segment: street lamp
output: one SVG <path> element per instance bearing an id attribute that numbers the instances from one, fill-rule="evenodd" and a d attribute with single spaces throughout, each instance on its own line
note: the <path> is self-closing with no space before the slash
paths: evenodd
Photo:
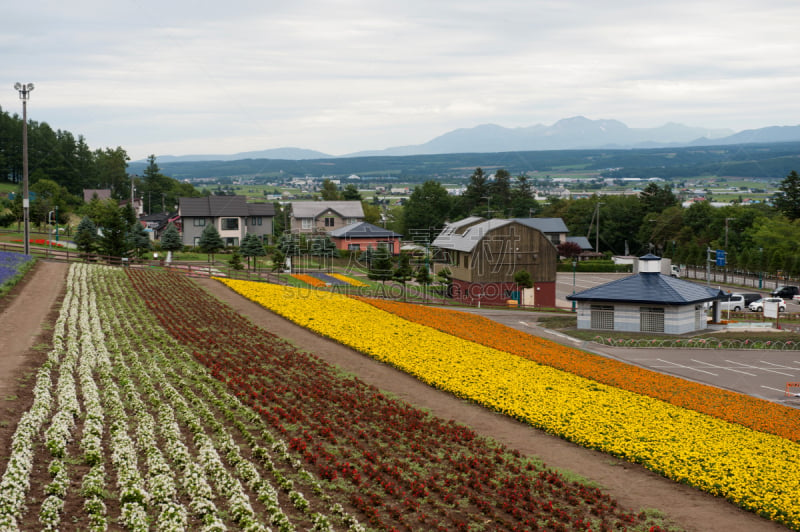
<path id="1" fill-rule="evenodd" d="M 573 269 L 573 289 L 572 294 L 574 297 L 576 290 L 576 273 L 577 259 L 573 257 L 572 263 Z M 572 311 L 575 312 L 576 310 L 576 302 L 573 298 L 572 303 Z"/>
<path id="2" fill-rule="evenodd" d="M 13 86 L 19 92 L 19 96 L 22 101 L 23 109 L 23 205 L 24 239 L 24 254 L 30 254 L 30 250 L 29 211 L 30 207 L 28 187 L 28 153 L 27 130 L 27 121 L 26 104 L 31 92 L 34 88 L 33 83 L 23 84 L 18 82 Z"/>
<path id="3" fill-rule="evenodd" d="M 487 199 L 487 218 L 491 218 L 491 212 L 492 212 L 490 208 L 490 201 L 491 197 L 489 196 L 483 196 L 485 197 L 481 197 L 481 199 Z"/>

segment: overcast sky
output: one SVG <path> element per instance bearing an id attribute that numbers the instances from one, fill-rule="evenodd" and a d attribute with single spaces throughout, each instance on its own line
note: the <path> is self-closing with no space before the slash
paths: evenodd
<path id="1" fill-rule="evenodd" d="M 655 127 L 671 122 L 700 127 L 740 130 L 777 125 L 800 125 L 800 3 L 796 0 L 677 0 L 654 2 L 635 0 L 360 0 L 338 1 L 304 0 L 28 0 L 3 3 L 0 45 L 0 107 L 7 112 L 22 114 L 14 82 L 35 83 L 28 107 L 28 118 L 84 137 L 92 149 L 122 146 L 134 160 L 153 155 L 220 154 L 293 146 L 339 155 L 365 150 L 422 143 L 454 129 L 490 123 L 508 127 L 544 124 L 579 115 L 592 119 L 617 119 L 632 127 Z"/>

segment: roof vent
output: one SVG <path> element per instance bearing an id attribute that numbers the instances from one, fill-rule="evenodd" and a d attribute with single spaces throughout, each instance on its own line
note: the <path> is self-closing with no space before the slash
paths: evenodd
<path id="1" fill-rule="evenodd" d="M 638 273 L 661 273 L 661 258 L 655 255 L 649 253 L 640 257 L 639 256 Z"/>

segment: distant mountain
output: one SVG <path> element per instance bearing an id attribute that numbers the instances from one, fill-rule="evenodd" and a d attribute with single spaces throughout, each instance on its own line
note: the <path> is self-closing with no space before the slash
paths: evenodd
<path id="1" fill-rule="evenodd" d="M 742 144 L 761 143 L 794 142 L 800 140 L 800 125 L 796 126 L 772 126 L 758 129 L 744 130 L 735 134 L 721 138 L 710 139 L 708 138 L 701 138 L 696 140 L 691 143 L 693 145 L 719 145 Z"/>
<path id="2" fill-rule="evenodd" d="M 434 155 L 449 154 L 594 149 L 624 149 L 790 142 L 800 141 L 800 126 L 774 126 L 735 133 L 729 129 L 711 129 L 670 123 L 654 128 L 630 128 L 620 121 L 608 119 L 593 120 L 580 116 L 560 120 L 549 126 L 539 124 L 525 127 L 509 128 L 491 124 L 453 130 L 422 144 L 387 148 L 382 150 L 362 151 L 338 157 L 312 150 L 291 147 L 245 152 L 229 155 L 213 155 L 157 156 L 158 164 L 178 162 L 219 161 L 224 162 L 251 159 L 289 160 L 293 161 L 384 156 Z M 147 161 L 136 161 L 136 167 Z"/>
<path id="3" fill-rule="evenodd" d="M 346 156 L 404 155 L 462 153 L 490 153 L 495 152 L 611 148 L 636 148 L 686 145 L 699 138 L 716 139 L 730 136 L 734 131 L 727 129 L 711 129 L 686 126 L 672 122 L 657 128 L 631 128 L 616 120 L 591 120 L 581 116 L 561 120 L 550 126 L 540 124 L 528 127 L 508 128 L 492 124 L 480 125 L 472 128 L 458 129 L 435 138 L 423 144 L 389 148 L 383 150 L 358 152 Z"/>
<path id="4" fill-rule="evenodd" d="M 289 147 L 243 152 L 234 154 L 224 155 L 185 155 L 181 156 L 165 155 L 161 155 L 157 156 L 157 163 L 174 162 L 203 161 L 229 161 L 249 159 L 271 159 L 294 160 L 324 159 L 334 157 L 322 152 L 306 149 Z M 146 162 L 146 160 L 134 161 L 140 163 Z"/>

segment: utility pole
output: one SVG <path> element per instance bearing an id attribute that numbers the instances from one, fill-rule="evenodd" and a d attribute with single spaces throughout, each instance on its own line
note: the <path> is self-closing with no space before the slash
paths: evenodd
<path id="1" fill-rule="evenodd" d="M 31 92 L 34 88 L 33 83 L 22 84 L 18 82 L 13 86 L 19 92 L 19 96 L 22 101 L 23 109 L 23 207 L 24 237 L 24 252 L 26 255 L 30 254 L 30 232 L 29 228 L 30 220 L 30 204 L 28 186 L 28 149 L 26 104 Z"/>
<path id="2" fill-rule="evenodd" d="M 735 218 L 727 218 L 726 216 L 725 221 L 725 249 L 727 255 L 728 247 L 728 228 L 729 230 L 728 222 L 732 220 L 735 220 Z M 727 283 L 727 264 L 724 268 L 723 281 L 725 283 Z"/>
<path id="3" fill-rule="evenodd" d="M 596 232 L 596 237 L 595 252 L 599 254 L 599 240 L 600 218 L 600 206 L 605 203 L 598 202 L 596 205 L 596 219 L 597 223 Z"/>

